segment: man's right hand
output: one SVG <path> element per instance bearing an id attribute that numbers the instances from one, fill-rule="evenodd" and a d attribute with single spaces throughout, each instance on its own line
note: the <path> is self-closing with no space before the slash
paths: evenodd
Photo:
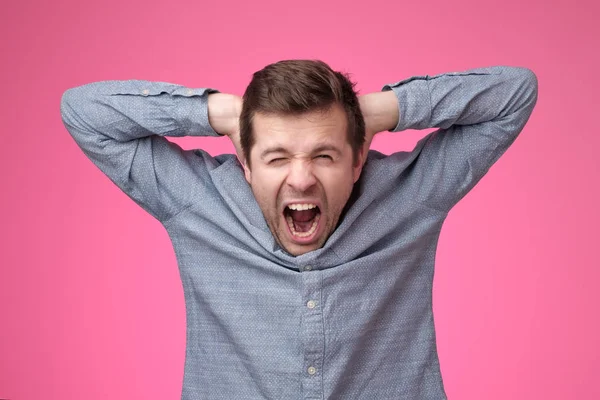
<path id="1" fill-rule="evenodd" d="M 218 134 L 228 136 L 235 148 L 240 163 L 244 166 L 244 159 L 241 147 L 239 125 L 239 118 L 242 108 L 242 98 L 236 95 L 221 93 L 213 93 L 208 95 L 208 114 L 209 122 L 212 127 Z"/>

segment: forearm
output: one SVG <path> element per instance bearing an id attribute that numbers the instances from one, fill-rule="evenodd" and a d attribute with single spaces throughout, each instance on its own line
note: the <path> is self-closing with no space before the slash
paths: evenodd
<path id="1" fill-rule="evenodd" d="M 442 74 L 435 76 L 417 76 L 392 84 L 384 86 L 383 91 L 391 91 L 395 94 L 401 115 L 393 132 L 407 129 L 448 128 L 453 125 L 473 125 L 493 121 L 500 121 L 514 127 L 514 131 L 518 131 L 524 125 L 532 111 L 537 98 L 537 77 L 527 68 L 498 66 L 496 67 L 473 69 L 462 72 Z"/>
<path id="2" fill-rule="evenodd" d="M 133 80 L 127 81 L 105 81 L 91 83 L 70 89 L 63 94 L 61 102 L 61 116 L 69 131 L 79 143 L 90 143 L 90 138 L 82 138 L 82 136 L 95 136 L 101 141 L 108 140 L 123 142 L 152 135 L 169 136 L 216 136 L 217 134 L 211 126 L 208 117 L 208 94 L 217 91 L 210 89 L 194 89 L 168 83 Z"/>

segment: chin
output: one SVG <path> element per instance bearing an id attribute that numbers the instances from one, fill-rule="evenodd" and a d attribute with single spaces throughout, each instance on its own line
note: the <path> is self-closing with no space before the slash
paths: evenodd
<path id="1" fill-rule="evenodd" d="M 318 246 L 317 245 L 313 246 L 303 246 L 293 245 L 289 245 L 287 246 L 282 246 L 288 253 L 294 256 L 299 256 L 318 249 L 322 247 L 322 245 Z"/>
<path id="2" fill-rule="evenodd" d="M 290 236 L 289 231 L 282 227 L 282 229 L 277 230 L 277 235 L 274 235 L 280 247 L 284 250 L 289 254 L 293 256 L 299 256 L 315 250 L 317 250 L 323 247 L 329 235 L 325 234 L 325 231 L 321 234 L 322 236 L 314 238 L 314 240 L 308 243 L 299 243 L 294 240 L 290 240 Z"/>

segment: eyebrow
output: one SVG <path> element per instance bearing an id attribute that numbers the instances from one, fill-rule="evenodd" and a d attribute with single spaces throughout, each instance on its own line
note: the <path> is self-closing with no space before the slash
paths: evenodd
<path id="1" fill-rule="evenodd" d="M 325 151 L 334 151 L 337 155 L 341 155 L 341 151 L 336 147 L 332 145 L 327 144 L 323 144 L 312 150 L 311 154 L 319 153 Z M 284 148 L 280 146 L 278 147 L 268 148 L 261 153 L 260 158 L 263 159 L 268 155 L 272 153 L 283 153 L 287 154 L 289 152 Z"/>

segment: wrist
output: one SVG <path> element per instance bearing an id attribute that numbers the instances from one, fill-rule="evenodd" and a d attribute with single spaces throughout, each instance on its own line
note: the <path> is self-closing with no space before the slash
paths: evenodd
<path id="1" fill-rule="evenodd" d="M 359 96 L 359 103 L 365 122 L 367 132 L 374 134 L 380 132 L 393 130 L 398 125 L 399 117 L 398 101 L 393 91 L 386 91 L 384 92 L 377 92 Z"/>
<path id="2" fill-rule="evenodd" d="M 239 116 L 241 111 L 242 103 L 241 97 L 235 95 L 223 93 L 211 93 L 208 97 L 208 115 L 209 123 L 214 130 L 220 135 L 229 136 L 234 133 L 239 129 Z"/>

